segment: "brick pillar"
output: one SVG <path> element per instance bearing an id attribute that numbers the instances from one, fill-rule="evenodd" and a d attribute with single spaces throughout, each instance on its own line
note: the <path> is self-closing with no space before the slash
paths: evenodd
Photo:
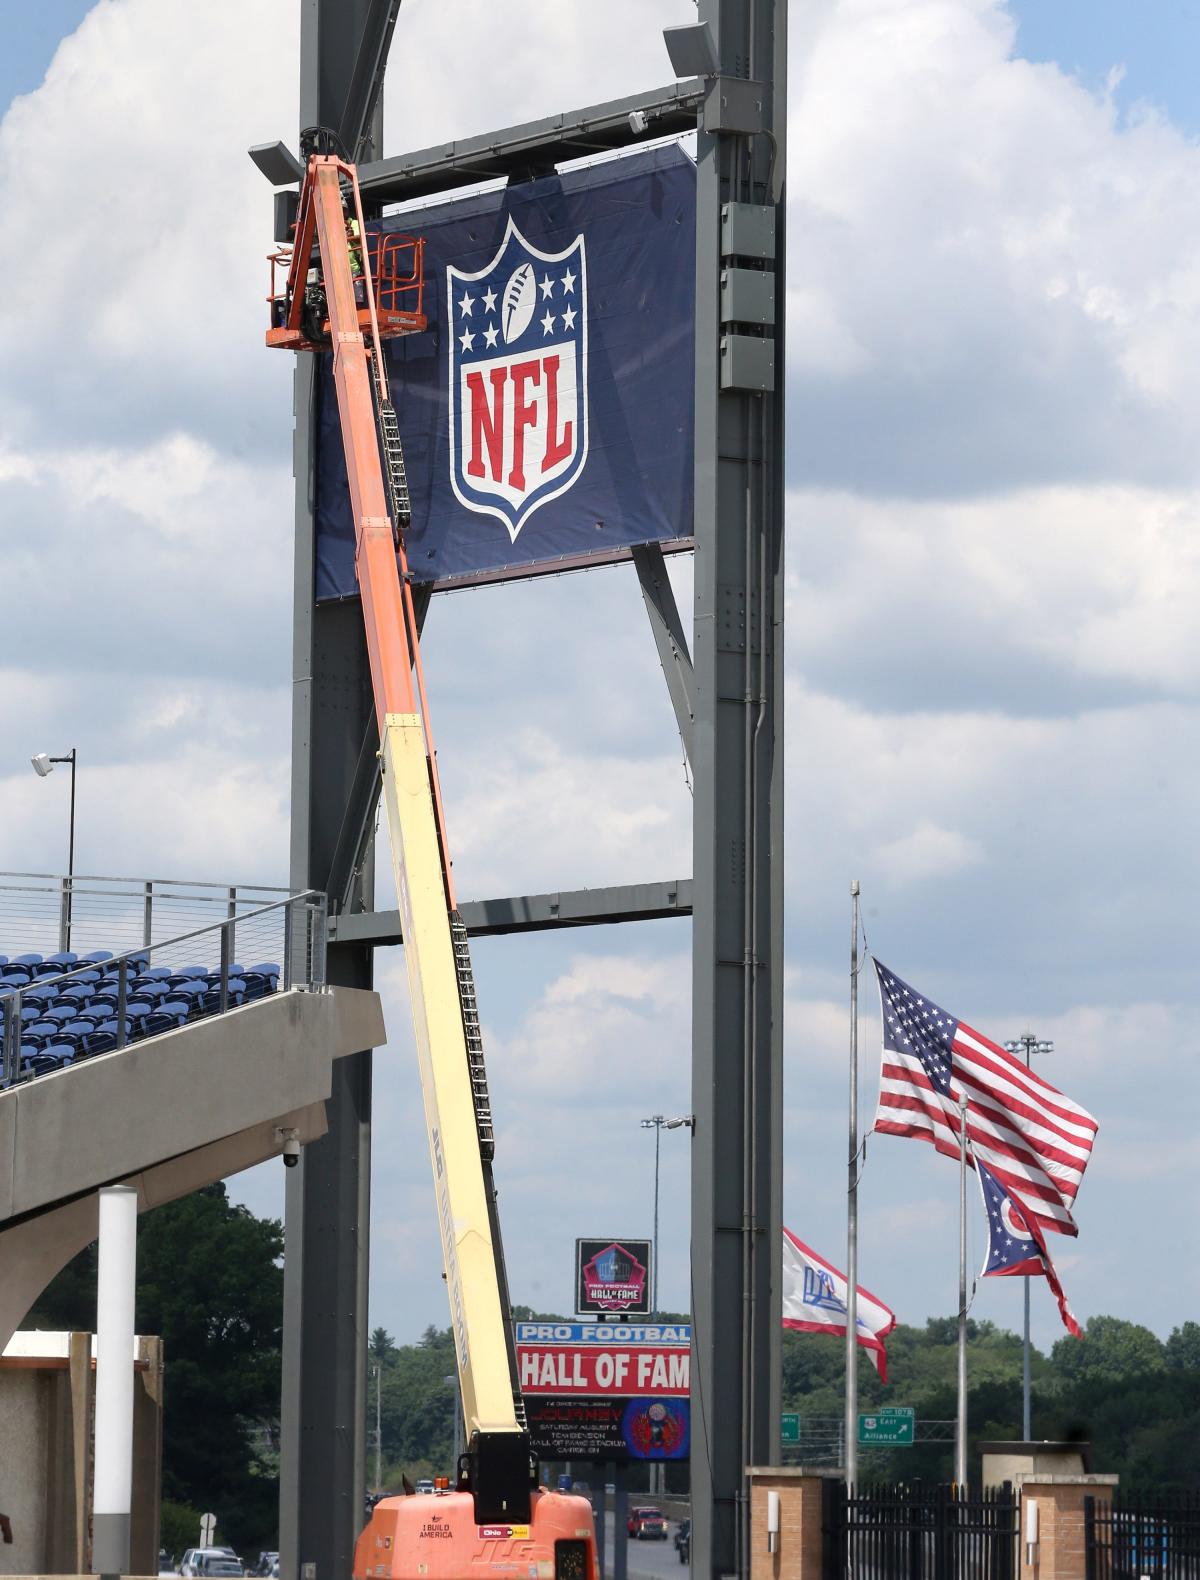
<path id="1" fill-rule="evenodd" d="M 1117 1475 L 1040 1475 L 1032 1473 L 1019 1478 L 1021 1499 L 1020 1580 L 1084 1580 L 1086 1568 L 1084 1499 L 1091 1495 L 1099 1503 L 1110 1503 L 1118 1479 Z M 1026 1527 L 1026 1501 L 1034 1499 L 1038 1507 L 1038 1542 L 1031 1564 L 1024 1538 Z"/>
<path id="2" fill-rule="evenodd" d="M 832 1476 L 840 1481 L 841 1472 L 819 1471 L 798 1467 L 751 1467 L 748 1473 L 751 1481 L 751 1563 L 749 1580 L 821 1580 L 823 1552 L 822 1517 L 822 1484 Z M 778 1492 L 780 1499 L 780 1534 L 777 1552 L 768 1552 L 767 1515 L 768 1490 Z"/>

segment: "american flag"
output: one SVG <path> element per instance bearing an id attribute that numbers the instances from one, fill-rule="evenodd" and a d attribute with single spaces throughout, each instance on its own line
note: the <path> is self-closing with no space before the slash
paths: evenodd
<path id="1" fill-rule="evenodd" d="M 1041 1228 L 1072 1235 L 1078 1232 L 1070 1211 L 1084 1173 L 1098 1127 L 1096 1119 L 1004 1050 L 921 994 L 876 960 L 883 1018 L 882 1082 L 874 1130 L 929 1141 L 943 1154 L 959 1157 L 959 1097 L 966 1096 L 968 1161 L 978 1157 L 1036 1219 Z"/>
<path id="2" fill-rule="evenodd" d="M 988 1168 L 977 1160 L 976 1164 L 988 1226 L 988 1254 L 980 1276 L 1044 1276 L 1057 1300 L 1064 1325 L 1076 1337 L 1082 1337 L 1081 1330 L 1068 1304 L 1041 1231 L 1037 1225 Z"/>

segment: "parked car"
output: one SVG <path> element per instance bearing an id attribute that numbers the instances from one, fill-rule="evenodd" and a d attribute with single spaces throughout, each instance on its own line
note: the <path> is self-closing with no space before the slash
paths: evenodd
<path id="1" fill-rule="evenodd" d="M 180 1575 L 187 1577 L 219 1577 L 223 1580 L 230 1580 L 234 1577 L 243 1577 L 244 1571 L 241 1562 L 230 1548 L 192 1548 L 185 1551 L 180 1567 Z"/>
<path id="2" fill-rule="evenodd" d="M 688 1564 L 690 1560 L 690 1518 L 685 1518 L 680 1522 L 674 1538 L 674 1542 L 681 1564 Z"/>
<path id="3" fill-rule="evenodd" d="M 668 1526 L 665 1517 L 656 1506 L 635 1506 L 630 1512 L 628 1519 L 627 1530 L 629 1537 L 641 1540 L 666 1540 L 668 1536 Z"/>

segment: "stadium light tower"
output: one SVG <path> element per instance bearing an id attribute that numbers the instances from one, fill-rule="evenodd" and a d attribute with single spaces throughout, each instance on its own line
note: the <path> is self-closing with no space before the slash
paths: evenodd
<path id="1" fill-rule="evenodd" d="M 64 912 L 63 949 L 70 950 L 73 894 L 77 750 L 73 747 L 68 755 L 55 757 L 42 753 L 34 755 L 31 759 L 32 766 L 39 777 L 46 778 L 53 770 L 54 765 L 69 763 L 71 771 L 69 818 L 69 841 L 67 885 Z"/>
<path id="2" fill-rule="evenodd" d="M 684 1127 L 691 1129 L 693 1124 L 692 1116 L 682 1116 L 667 1118 L 660 1113 L 640 1121 L 641 1128 L 655 1131 L 655 1160 L 653 1214 L 651 1302 L 653 1319 L 658 1317 L 658 1268 L 659 1174 L 661 1133 L 663 1129 L 673 1130 Z"/>
<path id="3" fill-rule="evenodd" d="M 1024 1277 L 1023 1380 L 1023 1438 L 1027 1443 L 1031 1438 L 1030 1289 L 1030 1278 L 1027 1273 Z M 1044 1055 L 1054 1052 L 1054 1042 L 1037 1038 L 1027 1030 L 1021 1037 L 1006 1041 L 1003 1045 L 1006 1051 L 1017 1056 L 1024 1055 L 1027 1069 L 1031 1068 L 1031 1061 L 1034 1054 Z"/>

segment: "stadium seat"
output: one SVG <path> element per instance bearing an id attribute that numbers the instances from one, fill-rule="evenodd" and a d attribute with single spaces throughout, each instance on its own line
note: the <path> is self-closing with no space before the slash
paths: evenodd
<path id="1" fill-rule="evenodd" d="M 175 1029 L 187 1020 L 190 1006 L 187 1002 L 169 999 L 162 1002 L 144 1023 L 145 1034 L 151 1036 Z"/>
<path id="2" fill-rule="evenodd" d="M 82 957 L 85 962 L 100 964 L 113 960 L 114 956 L 111 951 L 101 950 L 97 950 L 86 954 Z"/>

